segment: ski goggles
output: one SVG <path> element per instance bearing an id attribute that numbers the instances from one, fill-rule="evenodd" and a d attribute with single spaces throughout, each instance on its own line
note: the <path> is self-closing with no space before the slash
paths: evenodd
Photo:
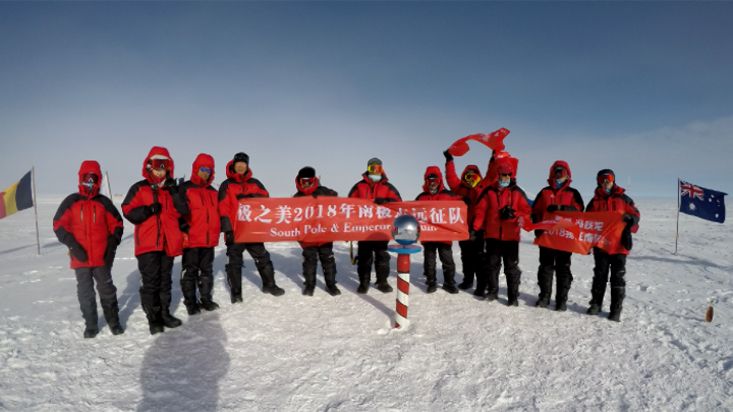
<path id="1" fill-rule="evenodd" d="M 478 175 L 474 173 L 466 173 L 463 177 L 463 182 L 464 182 L 471 187 L 476 187 L 477 184 L 481 181 L 481 177 Z"/>
<path id="2" fill-rule="evenodd" d="M 598 176 L 597 182 L 600 186 L 601 185 L 605 183 L 614 183 L 615 179 L 614 175 L 610 174 L 603 174 L 605 175 Z"/>
<path id="3" fill-rule="evenodd" d="M 564 177 L 568 175 L 567 170 L 563 167 L 556 167 L 553 172 L 555 177 Z"/>
<path id="4" fill-rule="evenodd" d="M 212 173 L 212 169 L 208 167 L 200 167 L 199 170 L 199 172 L 210 174 Z"/>
<path id="5" fill-rule="evenodd" d="M 315 180 L 315 178 L 313 177 L 306 177 L 298 179 L 302 187 L 309 187 L 314 184 Z"/>
<path id="6" fill-rule="evenodd" d="M 375 163 L 375 164 L 368 165 L 367 170 L 368 174 L 376 174 L 374 175 L 380 174 L 380 176 L 383 172 L 383 168 L 382 165 L 380 165 Z"/>
<path id="7" fill-rule="evenodd" d="M 150 164 L 151 169 L 156 170 L 168 170 L 169 166 L 169 161 L 166 159 L 151 159 Z"/>

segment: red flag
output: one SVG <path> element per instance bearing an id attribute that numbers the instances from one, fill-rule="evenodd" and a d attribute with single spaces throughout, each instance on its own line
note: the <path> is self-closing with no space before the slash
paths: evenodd
<path id="1" fill-rule="evenodd" d="M 593 246 L 604 250 L 608 250 L 620 242 L 621 234 L 625 226 L 620 212 L 558 212 L 553 215 L 556 220 L 555 225 L 545 231 L 543 235 L 535 239 L 534 244 L 545 247 L 576 253 L 589 254 Z"/>
<path id="2" fill-rule="evenodd" d="M 479 133 L 466 136 L 457 140 L 449 147 L 448 151 L 454 156 L 461 156 L 469 151 L 468 141 L 470 140 L 480 142 L 492 150 L 497 151 L 503 151 L 505 147 L 503 140 L 510 132 L 507 128 L 501 128 L 489 134 Z"/>

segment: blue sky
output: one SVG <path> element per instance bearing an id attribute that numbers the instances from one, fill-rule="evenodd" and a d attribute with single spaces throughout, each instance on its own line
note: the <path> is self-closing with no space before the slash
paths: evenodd
<path id="1" fill-rule="evenodd" d="M 178 175 L 188 174 L 195 154 L 206 151 L 217 159 L 218 183 L 224 178 L 223 166 L 237 150 L 249 153 L 254 173 L 275 196 L 292 196 L 294 175 L 301 166 L 315 166 L 324 184 L 345 195 L 372 156 L 382 157 L 388 176 L 407 199 L 418 195 L 425 166 L 444 163 L 441 152 L 461 136 L 506 127 L 512 131 L 506 141 L 509 151 L 520 159 L 519 182 L 532 198 L 546 182 L 548 166 L 557 158 L 569 161 L 573 170 L 575 184 L 588 201 L 598 169 L 613 168 L 631 196 L 675 196 L 676 177 L 733 194 L 731 155 L 733 151 L 733 32 L 733 3 L 713 2 L 499 2 L 401 2 L 237 3 L 102 2 L 8 3 L 0 3 L 0 187 L 7 187 L 35 164 L 40 195 L 66 194 L 76 189 L 76 170 L 83 159 L 97 159 L 110 174 L 114 193 L 123 193 L 140 177 L 141 162 L 151 145 L 167 145 L 176 161 Z M 459 169 L 469 162 L 485 167 L 490 152 L 474 145 L 467 156 L 458 159 Z"/>

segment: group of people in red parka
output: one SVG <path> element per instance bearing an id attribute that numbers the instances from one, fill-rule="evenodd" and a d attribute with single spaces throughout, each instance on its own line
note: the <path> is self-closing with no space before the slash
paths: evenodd
<path id="1" fill-rule="evenodd" d="M 240 243 L 235 240 L 234 227 L 240 199 L 269 196 L 267 189 L 253 174 L 248 154 L 239 151 L 226 165 L 226 178 L 217 191 L 212 185 L 215 174 L 215 162 L 212 156 L 202 153 L 193 162 L 190 180 L 183 182 L 175 179 L 173 159 L 166 148 L 154 146 L 143 160 L 142 179 L 131 186 L 122 204 L 123 216 L 135 226 L 134 243 L 141 278 L 140 299 L 152 335 L 180 326 L 183 322 L 170 313 L 173 263 L 176 256 L 182 255 L 182 271 L 180 281 L 184 304 L 189 315 L 216 310 L 219 306 L 213 299 L 214 250 L 223 232 L 228 260 L 225 270 L 232 305 L 242 301 L 242 271 L 244 250 L 250 254 L 262 280 L 262 291 L 277 297 L 285 291 L 277 285 L 272 260 L 263 243 Z M 468 165 L 458 177 L 452 155 L 446 150 L 445 181 L 438 165 L 425 169 L 423 191 L 415 200 L 464 200 L 468 210 L 469 239 L 459 242 L 464 280 L 457 286 L 451 241 L 423 242 L 426 291 L 433 294 L 437 289 L 437 258 L 441 260 L 443 271 L 443 289 L 452 294 L 475 287 L 473 294 L 479 299 L 497 300 L 499 288 L 499 273 L 503 264 L 507 285 L 507 305 L 517 306 L 521 273 L 519 261 L 520 218 L 530 218 L 536 222 L 545 220 L 556 211 L 584 211 L 582 196 L 571 185 L 571 172 L 567 162 L 557 160 L 551 167 L 547 186 L 540 191 L 532 205 L 516 182 L 516 160 L 502 153 L 493 153 L 485 177 L 476 165 Z M 99 162 L 88 160 L 82 163 L 78 173 L 79 189 L 61 203 L 54 218 L 54 230 L 59 240 L 69 248 L 71 263 L 77 279 L 77 295 L 85 324 L 84 338 L 93 338 L 99 331 L 94 283 L 97 289 L 106 322 L 114 335 L 123 333 L 111 270 L 123 230 L 122 218 L 110 199 L 99 192 L 102 176 Z M 640 215 L 633 202 L 616 183 L 614 172 L 605 168 L 597 174 L 598 187 L 585 211 L 623 211 L 626 225 L 621 243 L 611 251 L 593 250 L 595 265 L 589 314 L 600 313 L 610 272 L 611 290 L 610 319 L 619 321 L 625 290 L 625 262 Z M 568 291 L 573 278 L 570 270 L 571 253 L 541 247 L 538 274 L 539 296 L 535 306 L 548 307 L 551 298 L 553 273 L 556 279 L 555 310 L 566 311 Z M 393 290 L 389 284 L 390 260 L 386 241 L 358 241 L 357 248 L 358 294 L 368 293 L 373 265 L 376 273 L 375 287 L 384 294 Z M 315 290 L 317 261 L 321 262 L 327 292 L 334 297 L 340 294 L 332 242 L 317 244 L 301 243 L 303 259 L 304 295 L 312 296 Z M 371 158 L 360 180 L 349 190 L 348 197 L 369 199 L 378 204 L 402 200 L 399 191 L 390 183 L 380 159 Z M 314 168 L 307 165 L 299 170 L 295 178 L 296 196 L 338 196 L 337 192 L 321 185 Z"/>

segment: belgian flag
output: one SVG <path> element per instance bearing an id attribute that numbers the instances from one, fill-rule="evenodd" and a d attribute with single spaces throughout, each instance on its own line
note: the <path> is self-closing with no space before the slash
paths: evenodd
<path id="1" fill-rule="evenodd" d="M 9 187 L 4 191 L 0 193 L 0 219 L 17 212 L 18 211 L 29 208 L 33 206 L 33 201 L 31 177 L 31 170 L 20 179 L 20 180 Z"/>

